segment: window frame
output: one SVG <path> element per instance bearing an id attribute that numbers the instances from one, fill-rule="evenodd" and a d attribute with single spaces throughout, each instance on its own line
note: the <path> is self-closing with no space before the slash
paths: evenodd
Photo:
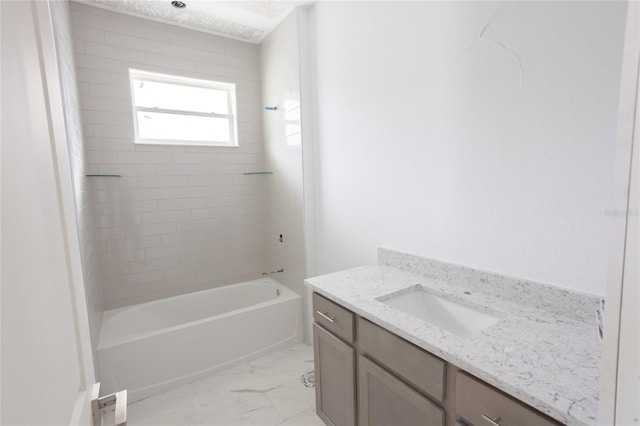
<path id="1" fill-rule="evenodd" d="M 223 82 L 164 74 L 134 69 L 129 69 L 129 78 L 131 93 L 131 98 L 134 126 L 134 144 L 168 145 L 191 146 L 232 147 L 238 147 L 236 101 L 236 83 Z M 228 108 L 229 114 L 224 114 L 168 109 L 153 107 L 142 107 L 136 105 L 134 87 L 134 80 L 139 80 L 208 89 L 222 90 L 227 93 Z M 199 141 L 179 139 L 161 139 L 141 138 L 139 133 L 138 120 L 138 112 L 146 112 L 198 117 L 225 118 L 229 120 L 229 141 L 212 140 L 208 141 Z"/>

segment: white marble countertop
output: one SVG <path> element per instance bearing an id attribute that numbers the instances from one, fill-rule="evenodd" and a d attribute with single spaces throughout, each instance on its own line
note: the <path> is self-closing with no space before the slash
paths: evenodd
<path id="1" fill-rule="evenodd" d="M 435 265 L 448 267 L 447 276 L 448 282 L 433 277 L 434 264 L 429 264 L 425 273 L 424 263 L 417 267 L 410 261 L 416 257 L 383 250 L 379 265 L 370 265 L 308 279 L 306 283 L 315 291 L 462 369 L 557 420 L 568 425 L 597 425 L 601 343 L 598 337 L 592 308 L 597 306 L 597 298 L 585 295 L 575 295 L 566 291 L 509 278 L 445 264 Z M 385 305 L 375 299 L 417 285 L 422 286 L 429 291 L 454 301 L 497 314 L 502 320 L 470 337 L 461 337 Z M 475 274 L 476 279 L 470 279 L 470 274 Z"/>

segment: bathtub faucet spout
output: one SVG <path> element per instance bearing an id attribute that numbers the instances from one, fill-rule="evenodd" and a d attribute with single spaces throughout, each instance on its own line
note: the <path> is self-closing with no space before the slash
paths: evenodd
<path id="1" fill-rule="evenodd" d="M 281 269 L 273 271 L 265 272 L 260 273 L 264 276 L 276 273 L 280 273 L 284 272 L 284 270 L 282 267 Z"/>

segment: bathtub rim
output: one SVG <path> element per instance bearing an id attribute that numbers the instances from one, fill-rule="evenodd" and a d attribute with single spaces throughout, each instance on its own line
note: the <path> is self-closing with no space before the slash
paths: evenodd
<path id="1" fill-rule="evenodd" d="M 174 296 L 113 309 L 104 312 L 96 351 L 100 351 L 149 337 L 204 323 L 218 318 L 222 318 L 235 315 L 265 306 L 281 302 L 302 298 L 302 296 L 270 277 L 264 277 L 256 279 L 182 294 Z M 152 306 L 157 304 L 166 303 L 167 300 L 191 297 L 199 293 L 206 293 L 219 291 L 225 288 L 237 287 L 268 280 L 274 287 L 281 290 L 281 294 L 275 298 L 216 315 L 157 329 L 157 330 L 121 335 L 116 339 L 111 333 L 110 337 L 103 339 L 103 330 L 109 325 L 109 319 L 121 312 L 132 309 L 144 306 Z M 105 339 L 106 343 L 102 344 Z"/>

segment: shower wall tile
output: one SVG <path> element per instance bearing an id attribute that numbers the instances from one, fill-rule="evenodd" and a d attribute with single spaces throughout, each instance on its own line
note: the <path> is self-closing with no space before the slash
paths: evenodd
<path id="1" fill-rule="evenodd" d="M 70 15 L 69 4 L 64 1 L 49 2 L 52 17 L 63 100 L 65 124 L 74 194 L 78 232 L 80 239 L 80 248 L 82 259 L 83 274 L 92 347 L 96 347 L 101 326 L 103 307 L 103 292 L 99 282 L 102 272 L 96 258 L 106 249 L 92 238 L 96 215 L 85 174 L 94 172 L 92 165 L 87 163 L 87 153 L 82 139 L 86 139 L 82 132 L 81 110 L 79 99 L 81 89 L 74 63 L 74 51 L 78 52 L 78 44 L 74 42 Z M 85 32 L 86 39 L 93 39 L 97 36 L 90 30 Z M 106 118 L 93 115 L 89 119 L 96 122 Z"/>
<path id="2" fill-rule="evenodd" d="M 268 167 L 274 174 L 269 176 L 267 190 L 269 203 L 267 213 L 269 220 L 267 251 L 270 270 L 284 269 L 278 280 L 303 296 L 304 303 L 308 304 L 306 289 L 303 282 L 305 275 L 305 260 L 303 210 L 303 179 L 302 150 L 300 132 L 300 79 L 298 25 L 297 14 L 295 10 L 273 31 L 266 37 L 261 46 L 262 102 L 266 105 L 278 106 L 277 111 L 263 111 L 265 156 Z M 243 206 L 246 214 L 262 214 L 262 205 Z M 284 240 L 278 240 L 281 234 Z"/>
<path id="3" fill-rule="evenodd" d="M 259 277 L 267 265 L 263 248 L 268 221 L 265 176 L 243 176 L 243 172 L 264 170 L 264 158 L 260 98 L 260 54 L 258 46 L 101 9 L 84 3 L 70 2 L 76 72 L 81 95 L 82 127 L 85 131 L 86 167 L 99 174 L 120 174 L 123 178 L 92 178 L 86 181 L 85 191 L 91 195 L 90 212 L 93 241 L 103 244 L 103 252 L 96 254 L 98 287 L 103 293 L 104 308 L 109 309 Z M 193 146 L 134 145 L 134 132 L 128 73 L 129 68 L 236 83 L 239 148 Z"/>

